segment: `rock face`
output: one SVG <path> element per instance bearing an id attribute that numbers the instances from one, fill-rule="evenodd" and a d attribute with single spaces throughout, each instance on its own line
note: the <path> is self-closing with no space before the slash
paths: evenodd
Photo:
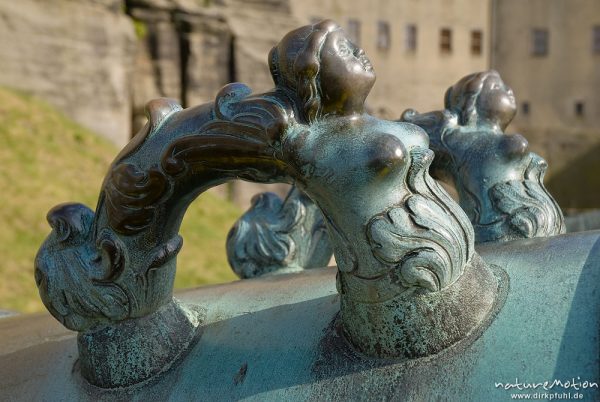
<path id="1" fill-rule="evenodd" d="M 130 77 L 132 69 L 135 39 L 132 21 L 122 13 L 120 2 L 112 0 L 86 1 L 55 0 L 51 2 L 42 0 L 25 0 L 17 2 L 0 2 L 0 85 L 11 87 L 33 93 L 63 110 L 66 114 L 81 124 L 103 135 L 118 145 L 126 144 L 131 132 L 131 108 Z"/>
<path id="2" fill-rule="evenodd" d="M 222 87 L 226 84 L 233 81 L 234 76 L 232 72 L 233 64 L 231 59 L 233 51 L 233 37 L 229 25 L 220 13 L 207 13 L 200 14 L 179 14 L 176 21 L 180 29 L 180 37 L 182 52 L 182 59 L 185 63 L 182 72 L 182 97 L 185 105 L 190 106 L 211 101 Z"/>
<path id="3" fill-rule="evenodd" d="M 293 17 L 289 2 L 285 0 L 254 0 L 250 1 L 226 0 L 215 2 L 197 2 L 190 0 L 145 0 L 128 2 L 127 13 L 133 18 L 138 34 L 133 90 L 134 128 L 138 128 L 146 121 L 142 110 L 147 100 L 158 97 L 170 97 L 176 99 L 185 107 L 212 101 L 215 95 L 222 86 L 233 81 L 243 82 L 257 92 L 267 91 L 273 84 L 267 67 L 266 56 L 273 45 L 286 33 L 302 23 Z M 266 20 L 269 24 L 269 29 L 260 29 Z"/>
<path id="4" fill-rule="evenodd" d="M 264 91 L 274 87 L 267 65 L 267 56 L 272 47 L 288 32 L 308 22 L 295 17 L 289 0 L 225 0 L 224 8 L 233 33 L 235 42 L 233 58 L 234 64 L 234 76 L 237 81 L 244 82 L 255 91 Z"/>
<path id="5" fill-rule="evenodd" d="M 232 34 L 224 17 L 218 10 L 197 6 L 191 10 L 183 10 L 175 4 L 171 5 L 153 2 L 133 3 L 128 9 L 128 13 L 133 19 L 138 34 L 133 79 L 133 109 L 134 133 L 145 124 L 144 106 L 148 100 L 160 97 L 167 97 L 175 99 L 185 107 L 210 102 L 221 87 L 231 81 Z"/>
<path id="6" fill-rule="evenodd" d="M 187 0 L 146 0 L 128 2 L 127 12 L 133 20 L 137 34 L 134 71 L 132 84 L 133 132 L 137 132 L 146 122 L 144 107 L 148 100 L 159 97 L 174 98 L 185 107 L 213 101 L 215 95 L 221 87 L 230 82 L 244 82 L 256 92 L 266 91 L 273 86 L 266 59 L 271 47 L 289 31 L 303 23 L 293 17 L 289 2 L 285 0 L 254 0 L 250 1 L 226 0 L 212 3 Z M 235 182 L 227 186 L 221 186 L 213 190 L 232 199 L 239 206 L 248 207 L 255 192 L 273 191 L 283 196 L 287 193 L 289 185 L 265 185 L 242 182 Z M 261 29 L 265 22 L 269 21 L 269 29 Z"/>
<path id="7" fill-rule="evenodd" d="M 172 21 L 172 11 L 158 8 L 137 7 L 129 10 L 135 24 L 137 36 L 133 80 L 132 79 L 133 95 L 132 101 L 133 107 L 133 132 L 137 132 L 146 122 L 146 118 L 144 114 L 144 106 L 149 100 L 161 97 L 166 97 L 176 99 L 181 103 L 181 58 L 179 36 L 176 28 Z"/>

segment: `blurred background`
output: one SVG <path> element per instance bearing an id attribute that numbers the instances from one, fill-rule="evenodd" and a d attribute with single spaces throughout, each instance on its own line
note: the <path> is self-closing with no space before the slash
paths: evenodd
<path id="1" fill-rule="evenodd" d="M 584 226 L 600 217 L 600 137 L 600 0 L 150 0 L 0 0 L 0 202 L 0 308 L 25 312 L 42 310 L 33 278 L 33 258 L 49 229 L 43 216 L 57 202 L 78 201 L 94 206 L 103 176 L 118 150 L 145 124 L 144 105 L 150 98 L 165 97 L 175 98 L 185 107 L 212 101 L 217 91 L 228 82 L 241 81 L 258 93 L 273 87 L 266 61 L 269 50 L 286 33 L 296 27 L 328 18 L 335 19 L 368 54 L 379 78 L 367 102 L 371 113 L 394 120 L 408 107 L 423 112 L 442 109 L 445 90 L 465 74 L 494 68 L 515 92 L 519 112 L 507 132 L 519 132 L 529 140 L 531 149 L 550 163 L 545 183 L 566 213 L 578 217 Z M 186 244 L 178 260 L 177 288 L 234 280 L 225 258 L 225 235 L 235 220 L 248 207 L 253 193 L 269 190 L 285 195 L 287 186 L 234 182 L 210 191 L 193 204 L 181 228 Z"/>

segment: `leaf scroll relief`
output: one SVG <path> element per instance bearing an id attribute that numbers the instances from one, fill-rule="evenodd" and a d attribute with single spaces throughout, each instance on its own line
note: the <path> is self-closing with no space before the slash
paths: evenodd
<path id="1" fill-rule="evenodd" d="M 80 204 L 61 204 L 48 212 L 48 221 L 53 230 L 45 243 L 49 247 L 42 247 L 35 259 L 35 278 L 43 302 L 54 317 L 69 329 L 81 331 L 103 322 L 125 319 L 129 316 L 132 296 L 126 288 L 115 282 L 122 274 L 128 259 L 124 245 L 110 230 L 103 230 L 95 241 L 93 233 L 93 224 L 94 214 L 90 209 Z"/>
<path id="2" fill-rule="evenodd" d="M 168 146 L 161 159 L 161 167 L 169 176 L 176 177 L 189 174 L 202 176 L 209 173 L 218 174 L 222 178 L 238 178 L 262 182 L 275 182 L 278 178 L 287 181 L 287 166 L 281 159 L 280 136 L 290 122 L 287 110 L 276 97 L 249 97 L 250 89 L 242 84 L 229 84 L 222 89 L 217 96 L 214 110 L 215 118 L 205 124 L 196 134 L 184 135 L 174 141 Z"/>
<path id="3" fill-rule="evenodd" d="M 227 236 L 227 252 L 230 265 L 239 278 L 249 278 L 275 272 L 281 273 L 326 266 L 330 259 L 332 252 L 327 236 L 326 229 L 320 210 L 308 197 L 296 188 L 293 188 L 283 202 L 275 193 L 261 193 L 254 196 L 250 208 L 234 225 Z"/>
<path id="4" fill-rule="evenodd" d="M 512 232 L 516 234 L 515 238 L 523 238 L 544 237 L 565 232 L 564 219 L 556 202 L 543 185 L 543 178 L 548 164 L 540 157 L 534 154 L 531 162 L 527 168 L 523 180 L 515 180 L 499 183 L 490 189 L 490 198 L 495 209 L 505 215 L 505 219 Z"/>
<path id="5" fill-rule="evenodd" d="M 387 294 L 387 299 L 412 288 L 421 288 L 433 292 L 438 291 L 454 283 L 462 274 L 464 268 L 474 254 L 474 235 L 472 226 L 463 212 L 428 174 L 428 169 L 433 159 L 433 151 L 417 148 L 411 152 L 412 162 L 408 172 L 407 185 L 412 194 L 408 195 L 402 204 L 392 207 L 371 219 L 367 227 L 367 235 L 374 257 L 391 268 L 385 278 L 390 284 L 391 289 Z"/>

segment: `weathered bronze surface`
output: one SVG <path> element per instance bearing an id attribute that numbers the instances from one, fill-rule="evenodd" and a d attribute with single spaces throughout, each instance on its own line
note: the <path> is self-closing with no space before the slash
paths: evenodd
<path id="1" fill-rule="evenodd" d="M 229 84 L 218 93 L 213 103 L 184 110 L 172 100 L 160 99 L 147 104 L 149 123 L 118 155 L 105 178 L 95 212 L 80 204 L 62 204 L 47 213 L 52 230 L 36 257 L 36 279 L 42 299 L 52 315 L 68 328 L 77 331 L 78 362 L 72 344 L 57 346 L 71 352 L 58 366 L 69 373 L 62 385 L 85 399 L 238 399 L 242 398 L 299 399 L 346 399 L 348 389 L 344 376 L 368 376 L 356 382 L 358 389 L 374 391 L 385 378 L 387 397 L 424 394 L 445 396 L 443 383 L 431 384 L 427 379 L 446 369 L 470 387 L 469 397 L 481 397 L 481 375 L 490 375 L 492 356 L 505 347 L 493 337 L 508 335 L 514 323 L 513 312 L 533 318 L 542 299 L 533 299 L 523 306 L 523 286 L 551 286 L 562 273 L 556 269 L 544 281 L 538 278 L 540 268 L 523 256 L 524 265 L 498 250 L 489 250 L 487 261 L 474 251 L 475 234 L 468 217 L 428 173 L 434 159 L 427 133 L 416 124 L 381 120 L 367 114 L 363 106 L 376 77 L 369 61 L 334 22 L 325 21 L 289 32 L 269 54 L 269 63 L 276 87 L 268 93 L 253 95 L 244 84 Z M 336 296 L 331 270 L 290 276 L 267 276 L 265 280 L 193 294 L 187 305 L 172 298 L 176 258 L 184 242 L 177 232 L 189 204 L 207 188 L 237 178 L 259 182 L 284 182 L 296 184 L 298 192 L 284 202 L 267 195 L 256 199 L 255 209 L 272 211 L 259 223 L 252 211 L 240 221 L 228 240 L 259 238 L 255 243 L 228 255 L 241 277 L 272 271 L 283 265 L 289 270 L 316 264 L 329 253 L 315 246 L 315 234 L 326 228 L 337 263 Z M 556 291 L 564 308 L 579 288 L 572 283 Z M 565 362 L 590 369 L 590 361 L 577 349 L 577 361 L 566 358 Z M 572 282 L 581 273 L 582 265 L 565 264 L 571 268 L 563 274 Z M 546 367 L 553 358 L 546 355 L 530 367 Z M 577 245 L 597 261 L 597 248 Z M 538 352 L 555 351 L 555 338 L 548 346 L 539 346 Z M 313 251 L 297 255 L 297 245 Z M 598 330 L 596 318 L 585 329 Z M 596 241 L 597 237 L 581 236 L 582 242 Z M 500 373 L 513 374 L 512 365 Z M 592 312 L 598 302 L 586 306 Z M 581 305 L 591 297 L 586 293 Z"/>
<path id="2" fill-rule="evenodd" d="M 519 134 L 509 135 L 503 133 L 515 114 L 516 108 L 515 99 L 511 89 L 504 84 L 497 72 L 491 70 L 466 76 L 446 91 L 444 110 L 420 114 L 411 109 L 404 112 L 401 120 L 419 125 L 427 132 L 435 155 L 430 171 L 433 177 L 447 182 L 455 187 L 459 195 L 459 202 L 474 227 L 476 243 L 551 236 L 565 232 L 564 218 L 558 205 L 542 184 L 547 164 L 539 155 L 529 151 L 527 140 Z M 282 227 L 268 226 L 263 223 L 277 218 L 267 210 L 259 210 L 254 204 L 244 216 L 245 226 L 261 229 L 263 237 L 253 241 L 255 250 L 261 247 L 255 243 L 263 242 L 262 247 L 267 247 L 275 229 L 278 237 L 287 236 Z M 316 248 L 309 231 L 303 241 L 296 234 L 294 254 L 297 261 L 314 254 L 320 255 L 328 251 L 329 245 L 326 241 L 320 242 Z M 239 236 L 226 244 L 230 256 L 249 247 L 247 238 Z M 234 270 L 242 270 L 244 265 L 256 264 L 251 254 L 245 261 L 231 260 Z M 302 196 L 296 189 L 292 189 L 286 198 L 291 202 Z M 305 220 L 305 225 L 314 224 L 321 218 L 317 215 L 309 215 Z M 268 272 L 274 272 L 287 266 L 270 264 Z"/>
<path id="3" fill-rule="evenodd" d="M 256 195 L 252 200 L 252 206 L 236 223 L 228 235 L 227 244 L 228 260 L 235 273 L 241 278 L 257 277 L 269 273 L 287 273 L 300 270 L 327 266 L 333 252 L 329 241 L 323 216 L 316 205 L 303 193 L 294 187 L 283 202 L 276 194 L 267 192 Z"/>

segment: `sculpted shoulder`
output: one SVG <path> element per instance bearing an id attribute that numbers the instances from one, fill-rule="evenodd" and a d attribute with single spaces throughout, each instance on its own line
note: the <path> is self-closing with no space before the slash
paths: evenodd
<path id="1" fill-rule="evenodd" d="M 355 177 L 355 179 L 376 176 L 383 177 L 393 173 L 397 174 L 409 164 L 409 156 L 414 148 L 428 148 L 428 137 L 424 130 L 413 124 L 381 120 L 365 114 L 357 117 L 325 118 L 308 126 L 295 127 L 286 137 L 287 149 L 293 149 L 294 159 L 302 171 L 308 176 L 330 175 L 334 169 L 337 176 Z"/>
<path id="2" fill-rule="evenodd" d="M 429 138 L 426 132 L 420 127 L 411 123 L 375 119 L 373 126 L 378 128 L 375 130 L 380 133 L 385 133 L 397 137 L 409 151 L 416 147 L 427 148 L 429 147 Z"/>

